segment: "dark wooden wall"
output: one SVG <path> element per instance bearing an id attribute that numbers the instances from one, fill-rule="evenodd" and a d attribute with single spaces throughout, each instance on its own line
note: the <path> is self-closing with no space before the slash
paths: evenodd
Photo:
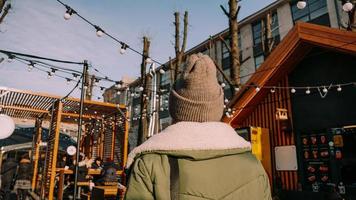
<path id="1" fill-rule="evenodd" d="M 288 116 L 291 120 L 292 114 L 290 98 L 290 91 L 283 89 L 276 89 L 274 93 L 269 92 L 266 98 L 262 100 L 262 101 L 255 105 L 254 111 L 249 115 L 241 125 L 241 127 L 250 126 L 254 126 L 261 127 L 269 129 L 272 157 L 273 179 L 274 189 L 280 178 L 283 189 L 288 190 L 296 190 L 297 188 L 298 177 L 297 176 L 297 171 L 275 171 L 274 151 L 274 147 L 278 146 L 295 145 L 294 133 L 290 132 L 288 133 L 280 130 L 280 125 L 275 117 L 276 109 L 279 108 L 286 108 L 288 111 Z M 277 86 L 284 87 L 288 87 L 288 79 L 286 76 L 282 81 L 277 84 Z"/>

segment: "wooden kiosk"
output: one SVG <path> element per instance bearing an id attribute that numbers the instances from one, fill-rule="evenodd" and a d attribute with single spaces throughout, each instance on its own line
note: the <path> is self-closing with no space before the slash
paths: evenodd
<path id="1" fill-rule="evenodd" d="M 77 124 L 79 114 L 80 100 L 73 98 L 67 98 L 63 100 L 58 96 L 43 94 L 0 87 L 0 108 L 2 113 L 18 119 L 34 120 L 36 129 L 33 142 L 33 162 L 34 170 L 32 182 L 32 191 L 37 195 L 43 198 L 51 200 L 54 199 L 55 178 L 58 171 L 56 167 L 59 148 L 59 142 L 60 128 L 62 124 Z M 128 151 L 128 129 L 127 112 L 125 106 L 93 101 L 84 101 L 82 136 L 79 140 L 81 147 L 79 151 L 85 153 L 86 156 L 93 158 L 100 156 L 104 160 L 110 159 L 117 163 L 120 167 L 119 175 L 122 171 L 126 163 Z M 42 141 L 42 126 L 45 121 L 49 122 L 49 132 L 47 141 Z"/>

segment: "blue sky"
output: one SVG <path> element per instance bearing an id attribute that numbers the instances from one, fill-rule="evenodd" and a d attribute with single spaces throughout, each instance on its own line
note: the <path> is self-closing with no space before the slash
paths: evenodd
<path id="1" fill-rule="evenodd" d="M 123 55 L 119 54 L 119 45 L 105 36 L 98 39 L 93 28 L 75 16 L 66 22 L 63 18 L 65 8 L 54 0 L 11 0 L 13 8 L 0 27 L 0 49 L 76 61 L 88 60 L 103 73 L 115 80 L 120 80 L 123 76 L 138 77 L 140 68 L 141 57 L 130 51 Z M 142 51 L 142 37 L 146 35 L 151 39 L 150 56 L 163 63 L 167 61 L 170 56 L 174 57 L 174 48 L 173 44 L 174 38 L 173 14 L 176 10 L 183 14 L 186 9 L 189 13 L 189 26 L 187 48 L 191 48 L 208 38 L 208 37 L 227 28 L 229 22 L 218 5 L 222 4 L 227 7 L 227 0 L 116 0 L 97 1 L 92 0 L 63 0 L 63 2 L 73 7 L 76 11 L 114 36 L 125 42 L 135 49 Z M 65 95 L 74 85 L 67 85 L 63 79 L 54 77 L 48 80 L 46 74 L 35 70 L 28 72 L 24 64 L 16 62 L 9 63 L 5 61 L 0 64 L 0 86 L 43 92 L 58 95 Z M 240 3 L 241 7 L 240 18 L 247 16 L 273 2 L 275 0 L 245 0 Z M 81 66 L 73 66 L 57 65 L 79 70 Z M 95 89 L 94 96 L 101 96 L 99 89 Z M 76 90 L 73 96 L 78 96 L 80 91 Z M 109 86 L 108 82 L 100 84 L 104 86 Z"/>

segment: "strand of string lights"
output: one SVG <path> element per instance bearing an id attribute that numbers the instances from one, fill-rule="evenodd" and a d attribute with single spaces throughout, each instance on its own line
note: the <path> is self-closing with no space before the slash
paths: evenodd
<path id="1" fill-rule="evenodd" d="M 73 81 L 77 81 L 78 80 L 80 84 L 81 82 L 81 72 L 70 69 L 62 68 L 51 65 L 50 64 L 35 60 L 31 60 L 19 57 L 20 56 L 13 56 L 12 59 L 13 59 L 28 66 L 27 68 L 30 73 L 33 69 L 46 73 L 48 75 L 47 78 L 49 79 L 54 76 L 65 79 L 67 83 L 68 84 Z M 95 80 L 93 87 L 101 88 L 99 89 L 102 91 L 106 88 L 103 86 L 97 85 L 99 78 L 95 77 L 94 76 Z M 61 72 L 68 74 L 72 74 L 73 78 L 71 78 L 57 74 L 57 69 L 60 73 Z M 44 68 L 46 69 L 41 69 Z"/>
<path id="2" fill-rule="evenodd" d="M 278 89 L 285 89 L 290 90 L 291 93 L 296 93 L 298 89 L 299 90 L 305 90 L 305 94 L 310 94 L 312 89 L 316 90 L 314 89 L 318 90 L 322 97 L 331 89 L 333 88 L 337 88 L 337 91 L 341 92 L 343 87 L 351 85 L 355 85 L 355 82 L 347 82 L 349 83 L 323 84 L 311 86 L 289 86 L 285 87 L 277 86 L 266 86 L 260 87 L 259 85 L 253 84 L 245 85 L 242 87 L 249 88 L 255 88 L 256 92 L 258 92 L 262 89 L 270 89 L 270 92 L 273 93 Z M 14 59 L 24 64 L 29 65 L 30 69 L 35 68 L 40 71 L 44 72 L 48 74 L 48 78 L 52 78 L 50 77 L 55 76 L 65 79 L 68 82 L 70 82 L 74 80 L 74 79 L 63 76 L 56 74 L 55 75 L 55 70 L 58 70 L 58 68 L 51 66 L 52 67 L 44 66 L 47 68 L 51 70 L 52 71 L 48 71 L 35 66 L 36 62 L 37 61 L 21 58 L 15 55 Z M 137 93 L 143 92 L 144 90 L 145 89 L 141 86 L 139 87 L 138 87 L 137 91 L 131 91 L 131 96 L 133 96 Z M 60 68 L 64 73 L 68 73 L 73 74 L 73 70 L 69 69 L 70 71 L 71 72 L 67 72 L 65 68 Z M 103 86 L 93 85 L 93 87 L 101 88 L 99 89 L 102 91 L 106 88 Z M 79 71 L 75 71 L 77 76 L 81 76 Z M 224 99 L 225 103 L 226 103 L 230 102 L 226 99 L 225 100 Z M 153 85 L 154 84 L 149 84 L 148 87 Z M 224 87 L 224 85 L 220 86 Z M 151 89 L 147 89 L 148 91 Z M 108 79 L 103 79 L 106 80 Z"/>
<path id="3" fill-rule="evenodd" d="M 20 60 L 28 62 L 29 63 L 23 63 L 28 65 L 28 69 L 30 72 L 35 65 L 50 69 L 51 70 L 47 73 L 49 74 L 53 74 L 57 71 L 61 71 L 65 73 L 72 74 L 75 80 L 77 78 L 81 75 L 82 72 L 76 70 L 55 66 L 53 64 L 49 64 L 45 62 L 38 60 L 39 59 L 55 62 L 63 63 L 68 64 L 73 64 L 80 65 L 84 63 L 78 62 L 63 60 L 61 60 L 33 55 L 14 52 L 4 50 L 0 50 L 0 52 L 8 56 L 8 62 L 11 62 L 13 59 Z M 106 76 L 105 77 L 101 77 L 96 75 L 93 75 L 96 83 L 102 80 L 109 81 L 107 82 L 119 83 L 119 81 L 115 81 L 111 79 Z M 99 71 L 98 70 L 91 65 L 90 66 L 94 69 L 96 69 L 95 71 Z M 27 59 L 29 58 L 35 58 L 33 59 Z M 68 80 L 72 78 L 66 78 Z"/>
<path id="4" fill-rule="evenodd" d="M 9 59 L 10 60 L 16 57 L 14 55 L 18 55 L 33 58 L 46 60 L 56 62 L 71 64 L 84 64 L 81 62 L 77 62 L 61 60 L 50 58 L 43 57 L 32 55 L 25 54 L 14 52 L 7 51 L 3 50 L 0 50 L 0 52 L 5 54 L 8 55 Z M 63 68 L 55 67 L 46 63 L 39 61 L 35 60 L 30 60 L 26 59 L 29 63 L 29 67 L 31 67 L 34 63 L 39 64 L 39 63 L 43 66 L 42 64 L 49 66 L 50 66 L 51 72 L 46 72 L 49 74 L 54 72 L 54 70 L 63 70 Z M 242 78 L 254 75 L 254 74 L 261 73 L 277 68 L 279 66 L 274 66 L 276 67 L 270 67 L 258 70 L 252 73 L 241 76 L 240 78 Z M 291 89 L 291 92 L 294 93 L 296 89 L 307 89 L 306 92 L 307 94 L 311 88 L 320 88 L 320 86 L 311 87 L 307 86 L 309 87 L 289 87 L 284 89 Z M 105 80 L 109 81 L 114 82 L 120 87 L 117 88 L 121 88 L 122 81 L 114 81 L 106 76 L 104 77 L 96 77 L 96 80 Z M 327 51 L 321 52 L 320 52 L 310 55 L 314 56 L 331 51 L 332 48 Z M 351 41 L 351 42 L 343 44 L 338 47 L 340 47 L 355 43 L 356 41 Z M 75 77 L 73 78 L 78 77 L 81 72 L 76 71 L 76 73 L 71 74 Z M 99 71 L 99 70 L 92 66 L 91 66 L 94 70 L 95 71 L 103 75 L 105 75 Z M 239 87 L 234 89 L 238 91 L 241 88 L 245 86 L 246 88 L 246 85 L 242 85 Z M 261 88 L 257 85 L 253 87 L 255 87 L 257 91 Z M 103 91 L 106 87 L 100 86 L 100 90 Z M 326 86 L 323 86 L 322 90 L 326 92 Z M 223 81 L 221 84 L 224 88 L 226 84 Z M 160 69 L 159 73 L 164 74 L 164 73 L 165 72 Z M 271 90 L 276 87 L 271 86 Z M 67 81 L 72 79 L 66 78 Z M 340 89 L 340 86 L 338 86 L 338 89 Z M 337 47 L 332 47 L 335 48 L 339 48 Z"/>
<path id="5" fill-rule="evenodd" d="M 96 30 L 96 34 L 98 37 L 102 37 L 104 35 L 108 36 L 110 38 L 121 45 L 120 52 L 122 54 L 126 53 L 126 49 L 129 49 L 139 55 L 143 57 L 145 56 L 142 53 L 135 49 L 131 47 L 126 43 L 122 41 L 110 34 L 99 26 L 93 23 L 78 13 L 78 12 L 68 5 L 59 0 L 56 0 L 67 9 L 64 15 L 64 19 L 67 20 L 68 20 L 73 16 L 71 15 L 75 15 L 77 16 L 85 22 L 90 25 Z M 165 65 L 160 62 L 156 60 L 151 58 L 152 57 L 148 57 L 144 59 L 146 59 L 150 61 L 152 61 L 160 65 Z"/>
<path id="6" fill-rule="evenodd" d="M 225 105 L 225 115 L 230 118 L 234 116 L 230 115 L 233 114 L 238 110 L 242 110 L 252 108 L 254 108 L 261 105 L 266 105 L 273 104 L 278 102 L 282 102 L 293 99 L 298 98 L 315 95 L 319 94 L 319 91 L 314 90 L 316 91 L 311 91 L 308 93 L 300 93 L 292 95 L 291 96 L 287 95 L 287 97 L 281 98 L 279 98 L 275 100 L 265 101 L 251 105 L 240 107 L 234 108 L 230 108 Z M 343 87 L 351 86 L 356 87 L 356 82 L 351 82 L 349 83 L 342 84 L 345 86 Z M 340 92 L 343 90 L 338 90 L 337 88 L 336 92 Z M 328 93 L 330 91 L 329 89 Z"/>

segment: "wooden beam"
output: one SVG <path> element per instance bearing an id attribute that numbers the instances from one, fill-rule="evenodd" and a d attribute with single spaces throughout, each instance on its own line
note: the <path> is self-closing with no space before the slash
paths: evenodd
<path id="1" fill-rule="evenodd" d="M 59 100 L 56 108 L 56 126 L 53 134 L 55 134 L 53 151 L 52 156 L 53 156 L 52 160 L 51 169 L 51 176 L 49 188 L 49 194 L 48 198 L 49 200 L 53 200 L 54 194 L 55 181 L 56 173 L 56 168 L 57 160 L 59 145 L 60 126 L 61 120 L 61 114 L 63 105 L 62 104 Z"/>
<path id="2" fill-rule="evenodd" d="M 2 106 L 0 105 L 1 108 L 6 109 L 12 109 L 22 111 L 26 111 L 40 113 L 44 113 L 48 114 L 50 112 L 46 110 L 32 109 L 34 108 L 28 108 L 16 106 Z"/>
<path id="3" fill-rule="evenodd" d="M 36 186 L 37 182 L 38 172 L 38 164 L 40 152 L 40 146 L 42 134 L 42 120 L 40 119 L 36 119 L 35 130 L 36 128 L 35 139 L 35 152 L 34 159 L 33 164 L 34 162 L 34 168 L 32 182 L 32 191 L 35 191 Z"/>

